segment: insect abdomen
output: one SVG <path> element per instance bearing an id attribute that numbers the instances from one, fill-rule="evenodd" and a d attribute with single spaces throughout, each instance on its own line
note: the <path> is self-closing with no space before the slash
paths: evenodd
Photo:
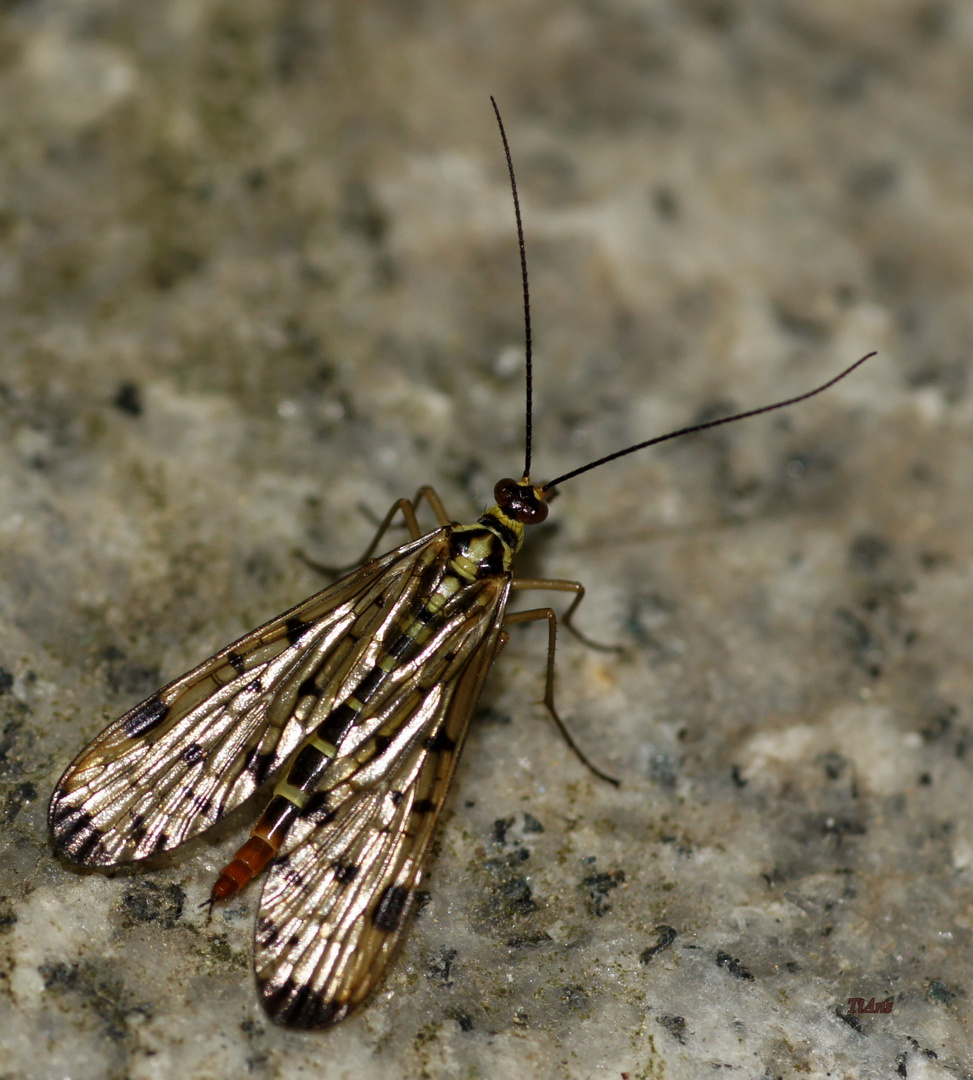
<path id="1" fill-rule="evenodd" d="M 259 874 L 276 854 L 294 821 L 313 812 L 317 821 L 329 808 L 313 795 L 327 772 L 330 785 L 341 782 L 343 769 L 350 775 L 385 753 L 393 739 L 381 726 L 369 739 L 349 752 L 340 747 L 354 729 L 380 715 L 390 696 L 396 693 L 397 674 L 413 663 L 423 669 L 423 680 L 414 682 L 414 694 L 422 695 L 456 657 L 448 648 L 428 659 L 422 655 L 436 638 L 448 636 L 450 628 L 460 629 L 484 602 L 476 583 L 502 574 L 506 544 L 492 531 L 478 526 L 454 529 L 449 547 L 430 565 L 416 567 L 418 580 L 412 605 L 387 628 L 381 649 L 371 665 L 357 679 L 339 704 L 331 709 L 297 751 L 248 839 L 221 873 L 211 891 L 211 903 L 228 899 Z M 300 691 L 313 695 L 317 687 L 313 677 L 305 678 Z M 401 718 L 395 718 L 392 729 L 401 727 Z M 426 739 L 434 741 L 439 733 L 434 731 Z"/>

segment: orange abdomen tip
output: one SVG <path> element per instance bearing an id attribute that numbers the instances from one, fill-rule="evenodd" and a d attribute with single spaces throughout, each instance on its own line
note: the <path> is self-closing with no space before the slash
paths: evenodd
<path id="1" fill-rule="evenodd" d="M 251 836 L 238 851 L 234 857 L 221 872 L 211 891 L 210 902 L 214 903 L 227 899 L 243 889 L 249 882 L 261 872 L 276 852 L 276 847 L 260 836 Z"/>

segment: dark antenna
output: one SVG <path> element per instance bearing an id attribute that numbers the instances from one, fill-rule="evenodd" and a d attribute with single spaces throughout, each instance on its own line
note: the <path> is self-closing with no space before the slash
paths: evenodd
<path id="1" fill-rule="evenodd" d="M 652 438 L 615 452 L 566 473 L 544 484 L 538 489 L 541 493 L 549 492 L 559 484 L 614 460 L 643 449 L 680 437 L 791 406 L 820 394 L 848 376 L 867 360 L 877 354 L 873 350 L 822 385 L 794 397 L 761 407 L 683 428 Z M 522 276 L 525 334 L 525 365 L 526 401 L 524 482 L 530 479 L 532 447 L 532 413 L 533 389 L 531 315 L 525 242 L 521 211 L 511 152 L 501 115 L 495 98 L 491 94 L 490 99 L 498 124 L 506 158 L 515 212 Z"/>
<path id="2" fill-rule="evenodd" d="M 532 343 L 530 304 L 526 254 L 521 212 L 511 153 L 500 112 L 495 99 L 491 94 L 490 100 L 493 107 L 500 132 L 505 153 L 512 193 L 515 212 L 521 264 L 525 331 L 525 346 L 526 404 L 525 459 L 523 478 L 528 479 L 530 475 L 532 446 Z"/>
<path id="3" fill-rule="evenodd" d="M 648 447 L 686 435 L 698 432 L 790 406 L 808 399 L 827 390 L 850 374 L 867 360 L 876 355 L 874 350 L 858 360 L 840 373 L 816 388 L 791 398 L 758 408 L 718 419 L 689 426 L 664 435 L 652 438 L 615 452 L 566 473 L 542 485 L 539 490 L 543 492 L 548 492 L 560 483 L 596 468 L 606 463 Z"/>

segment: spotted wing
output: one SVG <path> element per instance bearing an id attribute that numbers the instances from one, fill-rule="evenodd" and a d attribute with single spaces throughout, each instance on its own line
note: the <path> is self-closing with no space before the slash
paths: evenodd
<path id="1" fill-rule="evenodd" d="M 333 687 L 329 694 L 328 671 L 339 671 L 354 631 L 360 637 L 382 621 L 383 613 L 409 585 L 413 567 L 431 548 L 443 544 L 444 530 L 438 530 L 367 563 L 338 582 L 237 641 L 129 711 L 95 738 L 65 771 L 52 796 L 48 820 L 57 849 L 72 861 L 96 867 L 138 860 L 175 847 L 214 824 L 279 771 L 289 755 L 333 708 Z"/>
<path id="2" fill-rule="evenodd" d="M 501 628 L 510 582 L 498 577 L 480 582 L 479 617 L 469 618 L 448 646 L 454 657 L 441 677 L 383 715 L 373 737 L 353 747 L 354 732 L 339 749 L 333 770 L 324 776 L 311 820 L 302 819 L 293 826 L 263 890 L 255 937 L 255 968 L 265 1007 L 276 1022 L 309 1028 L 334 1025 L 365 999 L 381 977 L 407 925 L 434 832 L 487 671 L 501 644 Z"/>

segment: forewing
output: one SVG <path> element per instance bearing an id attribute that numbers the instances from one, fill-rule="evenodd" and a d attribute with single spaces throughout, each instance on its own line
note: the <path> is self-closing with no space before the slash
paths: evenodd
<path id="1" fill-rule="evenodd" d="M 384 608 L 409 586 L 412 568 L 429 548 L 441 544 L 444 530 L 438 530 L 372 561 L 231 645 L 126 713 L 94 739 L 65 771 L 51 798 L 49 823 L 56 846 L 67 858 L 82 864 L 104 866 L 133 861 L 171 849 L 215 823 L 279 771 L 284 761 L 333 705 L 327 679 L 337 683 L 352 634 L 367 635 L 370 624 L 380 622 Z"/>
<path id="2" fill-rule="evenodd" d="M 339 749 L 335 772 L 343 776 L 338 783 L 324 779 L 315 820 L 302 820 L 292 829 L 264 887 L 256 929 L 255 968 L 265 1006 L 276 1022 L 309 1028 L 337 1023 L 375 987 L 401 939 L 414 904 L 426 857 L 484 679 L 498 648 L 510 582 L 495 578 L 480 584 L 491 591 L 478 616 L 463 627 L 462 641 L 448 644 L 455 655 L 442 678 L 425 688 L 417 703 L 404 712 L 393 713 L 367 745 L 354 748 L 355 770 L 347 772 Z"/>

